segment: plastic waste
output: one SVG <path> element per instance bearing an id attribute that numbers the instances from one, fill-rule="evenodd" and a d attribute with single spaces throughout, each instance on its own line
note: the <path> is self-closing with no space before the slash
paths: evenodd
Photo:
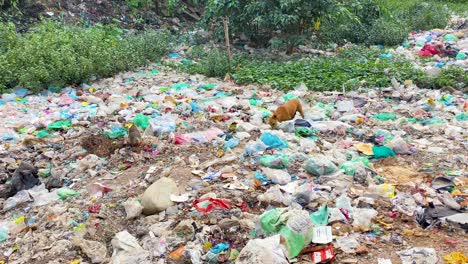
<path id="1" fill-rule="evenodd" d="M 335 173 L 337 169 L 336 165 L 325 157 L 314 157 L 310 159 L 309 159 L 306 164 L 306 172 L 307 172 L 315 176 L 319 176 L 328 175 Z"/>
<path id="2" fill-rule="evenodd" d="M 206 214 L 210 212 L 216 208 L 230 209 L 231 208 L 231 204 L 226 200 L 207 197 L 209 198 L 198 199 L 194 200 L 192 204 L 193 207 L 199 212 L 203 214 Z"/>
<path id="3" fill-rule="evenodd" d="M 122 127 L 113 126 L 111 129 L 111 131 L 107 131 L 104 133 L 106 137 L 110 138 L 111 139 L 115 139 L 125 137 L 128 133 L 126 129 Z"/>
<path id="4" fill-rule="evenodd" d="M 60 120 L 62 121 L 58 121 L 49 125 L 48 125 L 47 129 L 50 130 L 58 129 L 57 130 L 68 128 L 71 126 L 71 120 Z"/>
<path id="5" fill-rule="evenodd" d="M 290 161 L 288 156 L 284 154 L 280 153 L 277 153 L 273 155 L 265 155 L 261 157 L 260 161 L 261 165 L 269 168 L 278 169 L 283 169 L 289 167 Z"/>
<path id="6" fill-rule="evenodd" d="M 58 198 L 61 200 L 66 200 L 70 198 L 75 198 L 81 195 L 77 192 L 71 189 L 64 188 L 57 191 Z"/>
<path id="7" fill-rule="evenodd" d="M 27 190 L 24 190 L 20 191 L 13 196 L 7 199 L 5 202 L 3 206 L 3 211 L 8 211 L 22 204 L 32 201 L 28 191 Z"/>
<path id="8" fill-rule="evenodd" d="M 377 119 L 382 121 L 395 120 L 396 120 L 396 114 L 392 113 L 380 113 L 375 115 L 371 118 Z"/>
<path id="9" fill-rule="evenodd" d="M 291 177 L 288 172 L 281 170 L 272 169 L 268 168 L 262 168 L 262 172 L 266 175 L 267 179 L 271 180 L 274 183 L 282 185 L 286 184 L 290 182 L 291 182 Z"/>
<path id="10" fill-rule="evenodd" d="M 395 152 L 390 148 L 386 146 L 373 146 L 372 150 L 374 154 L 374 158 L 378 159 L 383 158 L 393 157 L 396 156 Z"/>
<path id="11" fill-rule="evenodd" d="M 407 250 L 399 251 L 397 253 L 400 257 L 402 264 L 436 264 L 438 263 L 438 259 L 436 250 L 432 248 L 415 247 Z"/>
<path id="12" fill-rule="evenodd" d="M 231 149 L 237 146 L 238 144 L 239 146 L 240 140 L 236 138 L 232 138 L 225 142 L 225 143 L 223 147 L 224 150 Z"/>
<path id="13" fill-rule="evenodd" d="M 377 194 L 381 196 L 382 197 L 389 198 L 393 199 L 395 196 L 395 186 L 388 184 L 383 184 L 379 185 L 370 185 L 368 189 L 371 193 Z"/>
<path id="14" fill-rule="evenodd" d="M 148 127 L 150 123 L 149 121 L 149 117 L 145 115 L 141 114 L 137 114 L 133 120 L 134 125 L 135 125 L 141 129 L 144 130 Z"/>
<path id="15" fill-rule="evenodd" d="M 261 135 L 260 139 L 266 146 L 267 144 L 267 149 L 273 149 L 277 148 L 279 149 L 283 149 L 288 147 L 288 144 L 277 136 L 269 132 L 266 132 Z"/>
<path id="16" fill-rule="evenodd" d="M 0 243 L 5 241 L 9 238 L 9 234 L 7 224 L 5 223 L 0 223 Z"/>
<path id="17" fill-rule="evenodd" d="M 336 199 L 335 203 L 335 207 L 340 209 L 340 210 L 344 209 L 349 215 L 349 217 L 352 217 L 354 209 L 353 208 L 351 204 L 351 199 L 348 197 L 347 197 L 346 193 L 344 193 Z"/>
<path id="18" fill-rule="evenodd" d="M 253 142 L 249 142 L 245 147 L 243 155 L 246 156 L 253 156 L 263 152 L 267 149 L 267 145 L 260 141 L 257 141 Z"/>
<path id="19" fill-rule="evenodd" d="M 278 208 L 276 209 L 270 210 L 264 213 L 260 217 L 260 224 L 263 230 L 268 234 L 280 234 L 286 241 L 287 257 L 290 259 L 296 257 L 306 245 L 310 243 L 312 239 L 313 229 L 313 224 L 307 211 L 301 210 L 289 210 L 285 208 Z"/>
<path id="20" fill-rule="evenodd" d="M 327 204 L 322 205 L 317 211 L 311 214 L 310 213 L 310 218 L 313 223 L 318 226 L 320 226 L 327 225 L 328 223 L 329 216 L 329 212 Z"/>
<path id="21" fill-rule="evenodd" d="M 341 249 L 342 251 L 346 253 L 351 254 L 355 253 L 356 249 L 360 246 L 359 242 L 354 238 L 350 237 L 339 237 L 341 238 L 337 238 L 335 245 L 336 247 Z"/>
<path id="22" fill-rule="evenodd" d="M 220 135 L 224 134 L 225 133 L 221 130 L 217 128 L 213 128 L 211 129 L 203 131 L 179 135 L 177 135 L 176 134 L 174 143 L 177 145 L 184 144 L 200 144 L 207 143 L 207 142 L 216 138 Z"/>
<path id="23" fill-rule="evenodd" d="M 372 219 L 376 218 L 378 214 L 378 212 L 377 211 L 371 208 L 354 208 L 353 219 L 353 226 L 358 227 L 368 228 L 370 226 Z"/>
<path id="24" fill-rule="evenodd" d="M 287 260 L 283 250 L 283 246 L 281 244 L 281 235 L 273 235 L 275 236 L 268 237 L 264 239 L 256 239 L 250 240 L 247 244 L 242 250 L 236 260 L 235 264 L 250 264 L 254 263 L 259 264 L 286 264 L 290 263 Z"/>
<path id="25" fill-rule="evenodd" d="M 468 257 L 463 254 L 465 253 L 461 252 L 457 252 L 455 251 L 448 254 L 443 257 L 447 264 L 457 264 L 468 263 Z"/>

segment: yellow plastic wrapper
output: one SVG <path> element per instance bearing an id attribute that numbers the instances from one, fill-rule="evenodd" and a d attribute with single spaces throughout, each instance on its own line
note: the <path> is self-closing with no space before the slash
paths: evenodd
<path id="1" fill-rule="evenodd" d="M 370 155 L 368 156 L 374 155 L 373 149 L 373 145 L 369 143 L 358 143 L 360 144 L 355 144 L 354 147 L 359 151 L 365 154 L 366 155 Z"/>
<path id="2" fill-rule="evenodd" d="M 468 257 L 465 256 L 464 253 L 460 252 L 452 252 L 449 254 L 444 256 L 444 260 L 448 263 L 446 264 L 464 264 L 468 263 Z"/>

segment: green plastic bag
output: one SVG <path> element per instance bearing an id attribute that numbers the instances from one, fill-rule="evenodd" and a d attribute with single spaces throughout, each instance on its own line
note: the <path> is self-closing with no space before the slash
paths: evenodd
<path id="1" fill-rule="evenodd" d="M 293 258 L 299 255 L 303 248 L 311 242 L 313 230 L 313 223 L 307 211 L 299 210 L 290 210 L 286 208 L 275 208 L 277 209 L 270 210 L 261 215 L 260 220 L 260 224 L 265 233 L 270 234 L 280 234 L 286 241 L 286 245 L 288 258 Z"/>
<path id="2" fill-rule="evenodd" d="M 71 189 L 59 189 L 57 192 L 58 198 L 61 200 L 65 200 L 69 198 L 75 198 L 81 195 L 77 192 Z"/>
<path id="3" fill-rule="evenodd" d="M 468 121 L 468 113 L 463 112 L 455 116 L 455 119 L 458 121 Z"/>
<path id="4" fill-rule="evenodd" d="M 60 120 L 62 121 L 58 121 L 49 125 L 48 125 L 47 129 L 50 130 L 52 130 L 57 129 L 57 130 L 61 129 L 68 128 L 71 126 L 71 120 Z"/>
<path id="5" fill-rule="evenodd" d="M 444 41 L 457 41 L 458 39 L 459 38 L 452 34 L 447 34 L 443 37 Z"/>
<path id="6" fill-rule="evenodd" d="M 104 133 L 106 137 L 110 138 L 111 139 L 115 139 L 123 137 L 127 135 L 127 130 L 125 128 L 119 127 L 113 127 L 111 131 L 107 131 Z"/>
<path id="7" fill-rule="evenodd" d="M 268 234 L 277 233 L 280 229 L 282 225 L 284 225 L 280 218 L 282 214 L 286 211 L 286 208 L 275 208 L 277 209 L 270 210 L 266 212 L 261 216 L 260 220 L 260 224 L 263 230 Z"/>
<path id="8" fill-rule="evenodd" d="M 285 102 L 287 102 L 293 99 L 298 99 L 298 96 L 293 94 L 288 94 L 290 93 L 283 95 L 283 100 L 284 98 Z"/>
<path id="9" fill-rule="evenodd" d="M 277 153 L 273 155 L 265 155 L 261 157 L 260 161 L 261 165 L 269 168 L 278 169 L 283 169 L 289 167 L 290 162 L 288 156 L 284 154 L 278 153 Z"/>
<path id="10" fill-rule="evenodd" d="M 250 105 L 255 106 L 258 104 L 257 100 L 253 99 L 250 99 L 249 101 Z"/>
<path id="11" fill-rule="evenodd" d="M 202 90 L 211 90 L 215 88 L 215 84 L 206 84 L 201 86 L 197 89 Z"/>
<path id="12" fill-rule="evenodd" d="M 378 130 L 375 134 L 375 139 L 376 137 L 378 141 L 384 144 L 386 144 L 392 140 L 393 140 L 394 136 L 389 132 L 385 130 Z"/>
<path id="13" fill-rule="evenodd" d="M 357 169 L 361 167 L 361 168 L 364 167 L 370 168 L 370 163 L 367 157 L 359 157 L 355 158 L 350 161 L 345 162 L 341 164 L 340 164 L 339 168 L 343 170 L 345 175 L 354 176 Z"/>
<path id="14" fill-rule="evenodd" d="M 144 130 L 149 126 L 149 117 L 144 115 L 140 113 L 141 114 L 137 114 L 134 119 L 133 122 L 136 126 Z"/>
<path id="15" fill-rule="evenodd" d="M 39 132 L 38 130 L 37 137 L 39 138 L 43 138 L 51 136 L 46 130 L 40 130 Z"/>
<path id="16" fill-rule="evenodd" d="M 316 225 L 320 226 L 324 226 L 328 224 L 329 214 L 328 205 L 326 204 L 324 204 L 320 209 L 313 213 L 309 215 L 312 222 Z"/>
<path id="17" fill-rule="evenodd" d="M 262 117 L 263 118 L 268 118 L 272 116 L 272 112 L 266 109 L 261 109 Z"/>
<path id="18" fill-rule="evenodd" d="M 396 119 L 396 114 L 392 113 L 380 113 L 378 114 L 373 116 L 373 118 L 383 121 L 394 120 Z"/>
<path id="19" fill-rule="evenodd" d="M 461 52 L 457 54 L 456 57 L 457 60 L 464 60 L 468 57 L 467 56 L 465 53 Z"/>
<path id="20" fill-rule="evenodd" d="M 338 169 L 333 162 L 329 160 L 324 157 L 316 157 L 308 160 L 306 164 L 306 172 L 307 172 L 315 176 L 319 176 L 328 175 L 335 173 Z"/>
<path id="21" fill-rule="evenodd" d="M 374 158 L 378 159 L 382 158 L 386 158 L 396 156 L 395 152 L 390 148 L 386 146 L 375 146 L 372 148 L 374 153 Z"/>
<path id="22" fill-rule="evenodd" d="M 174 84 L 172 85 L 172 89 L 177 90 L 175 91 L 179 91 L 183 89 L 190 88 L 190 85 L 188 83 L 182 82 L 180 83 Z"/>

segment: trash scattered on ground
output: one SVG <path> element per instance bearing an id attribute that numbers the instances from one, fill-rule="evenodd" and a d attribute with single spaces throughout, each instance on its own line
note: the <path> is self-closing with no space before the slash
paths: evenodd
<path id="1" fill-rule="evenodd" d="M 0 222 L 1 261 L 12 263 L 48 262 L 59 257 L 66 263 L 164 263 L 168 260 L 179 263 L 325 263 L 335 260 L 341 263 L 436 263 L 442 259 L 450 263 L 466 262 L 465 235 L 467 231 L 467 135 L 468 98 L 462 93 L 420 89 L 409 80 L 401 85 L 395 79 L 393 88 L 324 93 L 308 92 L 303 86 L 287 94 L 263 87 L 243 86 L 204 77 L 168 72 L 158 64 L 77 87 L 68 87 L 59 94 L 50 92 L 39 95 L 26 95 L 20 101 L 8 94 L 2 96 L 0 139 L 0 203 L 3 213 Z M 461 64 L 466 61 L 460 53 L 466 49 L 466 38 L 455 39 L 452 35 L 434 32 L 414 33 L 411 42 L 415 47 L 394 50 L 409 56 L 437 57 L 446 64 Z M 268 121 L 271 111 L 292 98 L 300 99 L 305 114 L 271 128 Z M 439 47 L 421 38 L 428 34 L 435 39 L 442 38 L 444 45 Z M 457 49 L 457 55 L 447 50 L 448 42 Z M 179 59 L 185 55 L 181 52 L 172 58 Z M 72 96 L 78 89 L 83 92 L 78 96 Z M 393 59 L 386 54 L 383 59 Z"/>

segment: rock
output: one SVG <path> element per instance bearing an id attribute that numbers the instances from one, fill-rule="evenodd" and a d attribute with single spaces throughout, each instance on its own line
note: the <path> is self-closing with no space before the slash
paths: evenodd
<path id="1" fill-rule="evenodd" d="M 162 211 L 168 208 L 174 204 L 171 200 L 170 197 L 171 194 L 178 195 L 181 193 L 180 192 L 177 185 L 173 179 L 165 177 L 163 177 L 151 185 L 147 189 L 143 194 L 141 199 L 143 208 L 143 213 L 147 215 L 154 214 Z"/>
<path id="2" fill-rule="evenodd" d="M 137 199 L 133 199 L 131 198 L 124 202 L 123 205 L 125 209 L 126 215 L 126 219 L 132 219 L 136 218 L 141 214 L 143 210 L 143 206 L 141 204 Z"/>
<path id="3" fill-rule="evenodd" d="M 102 263 L 106 261 L 107 257 L 107 250 L 105 244 L 96 241 L 92 241 L 79 238 L 74 241 L 74 245 L 80 248 L 90 259 L 92 263 Z"/>
<path id="4" fill-rule="evenodd" d="M 112 264 L 136 264 L 134 263 L 143 264 L 151 264 L 150 253 L 142 248 L 138 243 L 137 239 L 130 234 L 125 229 L 124 231 L 117 233 L 111 242 L 113 248 L 112 259 Z"/>
<path id="5" fill-rule="evenodd" d="M 360 245 L 356 250 L 355 253 L 358 254 L 365 254 L 369 253 L 369 249 L 364 245 Z"/>

